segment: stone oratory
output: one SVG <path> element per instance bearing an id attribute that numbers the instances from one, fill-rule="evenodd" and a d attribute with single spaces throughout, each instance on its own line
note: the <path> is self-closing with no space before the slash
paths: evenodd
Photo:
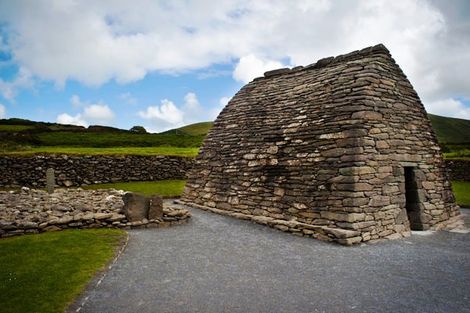
<path id="1" fill-rule="evenodd" d="M 270 71 L 246 85 L 234 96 L 218 117 L 207 137 L 192 169 L 181 201 L 200 208 L 264 224 L 297 234 L 347 245 L 384 238 L 393 239 L 410 235 L 410 230 L 438 229 L 455 226 L 461 221 L 438 143 L 425 110 L 416 92 L 385 46 L 381 44 L 343 55 L 322 59 L 308 66 Z"/>

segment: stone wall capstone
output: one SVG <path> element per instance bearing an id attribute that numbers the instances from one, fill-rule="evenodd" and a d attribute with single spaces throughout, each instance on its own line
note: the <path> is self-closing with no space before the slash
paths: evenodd
<path id="1" fill-rule="evenodd" d="M 56 182 L 57 185 L 67 187 L 101 183 L 135 181 L 145 181 L 169 179 L 184 179 L 193 162 L 192 158 L 172 156 L 146 156 L 124 155 L 96 155 L 91 156 L 65 155 L 35 155 L 22 157 L 10 156 L 0 156 L 0 187 L 44 187 L 46 183 L 46 170 L 50 168 L 54 169 Z"/>

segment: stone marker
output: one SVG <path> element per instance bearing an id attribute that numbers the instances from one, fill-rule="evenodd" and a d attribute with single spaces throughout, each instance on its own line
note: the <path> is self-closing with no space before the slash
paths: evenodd
<path id="1" fill-rule="evenodd" d="M 162 219 L 163 215 L 163 201 L 161 197 L 159 196 L 153 195 L 155 196 L 150 197 L 150 202 L 148 215 L 148 219 L 151 220 L 158 219 Z"/>
<path id="2" fill-rule="evenodd" d="M 50 168 L 49 167 L 46 171 L 46 188 L 48 193 L 52 193 L 54 192 L 55 180 L 54 169 Z"/>
<path id="3" fill-rule="evenodd" d="M 124 204 L 123 210 L 126 217 L 129 222 L 142 221 L 143 219 L 148 217 L 149 209 L 149 204 L 150 202 L 148 198 L 142 195 L 130 192 L 124 194 L 123 198 Z"/>

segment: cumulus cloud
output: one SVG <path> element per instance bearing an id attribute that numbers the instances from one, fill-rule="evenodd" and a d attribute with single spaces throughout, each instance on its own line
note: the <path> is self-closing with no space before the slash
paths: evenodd
<path id="1" fill-rule="evenodd" d="M 183 125 L 183 111 L 177 108 L 175 104 L 167 99 L 162 100 L 160 105 L 146 107 L 148 108 L 144 111 L 139 111 L 138 114 L 141 118 L 154 121 L 158 123 L 162 124 L 162 129 L 174 126 L 179 126 Z"/>
<path id="2" fill-rule="evenodd" d="M 87 127 L 88 125 L 88 123 L 83 119 L 81 114 L 77 114 L 73 116 L 66 113 L 61 113 L 63 114 L 58 115 L 56 119 L 56 122 L 61 124 L 65 124 L 81 126 Z"/>
<path id="3" fill-rule="evenodd" d="M 149 106 L 143 111 L 137 112 L 138 116 L 151 122 L 146 128 L 151 130 L 152 132 L 156 132 L 178 127 L 184 125 L 213 119 L 220 111 L 223 107 L 218 107 L 208 110 L 202 107 L 197 96 L 194 92 L 189 92 L 184 96 L 182 105 L 176 105 L 174 102 L 167 99 L 161 100 L 161 105 Z M 215 110 L 216 112 L 214 117 Z"/>
<path id="4" fill-rule="evenodd" d="M 246 83 L 250 82 L 254 78 L 261 76 L 267 71 L 284 67 L 282 63 L 277 61 L 263 59 L 251 54 L 250 55 L 244 56 L 240 58 L 238 64 L 237 64 L 233 73 L 233 78 L 238 81 Z"/>
<path id="5" fill-rule="evenodd" d="M 78 95 L 73 95 L 70 99 L 71 104 L 74 108 L 83 107 L 83 112 L 72 115 L 67 113 L 63 113 L 57 116 L 56 121 L 61 124 L 69 124 L 82 126 L 86 127 L 91 124 L 95 124 L 108 125 L 114 120 L 115 115 L 111 108 L 107 105 L 101 102 L 93 104 L 86 102 L 82 101 Z"/>
<path id="6" fill-rule="evenodd" d="M 1 119 L 5 118 L 6 114 L 6 109 L 4 105 L 2 104 L 0 104 L 0 119 Z"/>
<path id="7" fill-rule="evenodd" d="M 449 2 L 433 0 L 390 1 L 384 0 L 364 1 L 298 0 L 246 1 L 242 0 L 150 2 L 146 0 L 108 2 L 96 1 L 17 1 L 0 1 L 0 19 L 14 35 L 8 38 L 7 47 L 17 64 L 42 79 L 53 80 L 59 85 L 70 79 L 89 85 L 100 85 L 110 80 L 124 83 L 141 79 L 150 72 L 178 73 L 205 68 L 213 64 L 236 64 L 232 75 L 237 80 L 246 82 L 266 70 L 285 65 L 305 65 L 327 56 L 339 54 L 382 42 L 388 47 L 427 104 L 439 100 L 459 97 L 470 98 L 470 46 L 469 3 L 463 0 Z M 10 98 L 14 97 L 13 89 L 4 83 L 0 85 L 0 92 Z"/>
<path id="8" fill-rule="evenodd" d="M 110 109 L 108 105 L 101 103 L 97 104 L 93 104 L 87 107 L 85 107 L 83 115 L 85 119 L 90 120 L 97 122 L 106 123 L 110 121 L 114 118 L 114 112 Z"/>

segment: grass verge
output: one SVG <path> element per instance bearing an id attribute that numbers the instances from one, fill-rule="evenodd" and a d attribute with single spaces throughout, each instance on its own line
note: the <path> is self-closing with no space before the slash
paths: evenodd
<path id="1" fill-rule="evenodd" d="M 27 156 L 38 154 L 57 154 L 80 155 L 164 155 L 173 156 L 194 157 L 198 154 L 199 148 L 189 147 L 113 147 L 107 148 L 85 147 L 73 147 L 51 146 L 45 146 L 41 147 L 34 147 L 24 150 L 3 152 L 2 155 Z"/>
<path id="2" fill-rule="evenodd" d="M 147 195 L 152 195 L 157 194 L 164 197 L 178 197 L 182 194 L 186 181 L 184 180 L 163 180 L 161 181 L 154 181 L 132 182 L 111 183 L 103 184 L 97 184 L 86 186 L 85 185 L 84 189 L 102 189 L 111 188 L 128 191 L 140 193 Z"/>
<path id="3" fill-rule="evenodd" d="M 470 208 L 470 182 L 464 181 L 452 181 L 452 187 L 456 200 L 457 204 L 461 206 L 462 207 Z"/>
<path id="4" fill-rule="evenodd" d="M 80 293 L 89 281 L 98 271 L 102 269 L 113 256 L 126 235 L 124 231 L 115 229 L 98 229 L 94 230 L 72 230 L 0 239 L 0 312 L 9 312 L 13 313 L 22 312 L 63 312 L 67 307 Z"/>

